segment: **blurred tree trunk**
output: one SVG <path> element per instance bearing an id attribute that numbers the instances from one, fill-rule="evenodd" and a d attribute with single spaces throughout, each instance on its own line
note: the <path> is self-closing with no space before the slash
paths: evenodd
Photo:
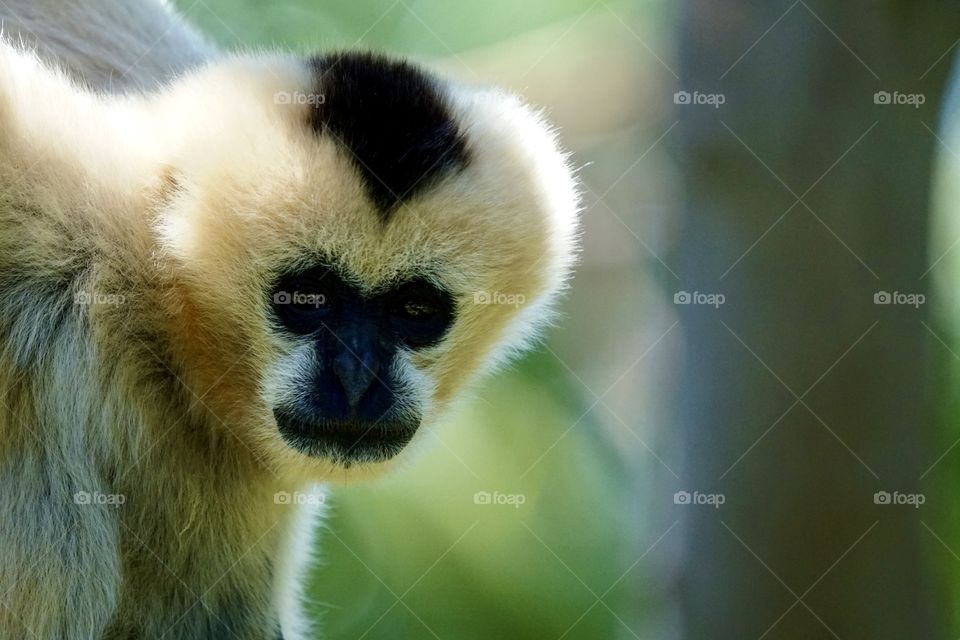
<path id="1" fill-rule="evenodd" d="M 692 95 L 691 104 L 678 104 L 686 205 L 678 256 L 680 290 L 725 294 L 721 307 L 678 305 L 688 346 L 678 405 L 686 459 L 683 490 L 725 494 L 721 508 L 678 505 L 686 526 L 682 592 L 686 638 L 715 640 L 838 638 L 871 640 L 944 637 L 942 609 L 920 549 L 930 535 L 922 526 L 923 508 L 874 504 L 875 491 L 919 493 L 921 476 L 942 452 L 930 449 L 933 437 L 925 393 L 927 305 L 875 305 L 876 292 L 926 293 L 928 199 L 939 108 L 960 28 L 960 5 L 934 1 L 704 0 L 687 2 L 682 16 L 680 89 Z M 698 104 L 695 93 L 722 94 L 723 105 Z"/>

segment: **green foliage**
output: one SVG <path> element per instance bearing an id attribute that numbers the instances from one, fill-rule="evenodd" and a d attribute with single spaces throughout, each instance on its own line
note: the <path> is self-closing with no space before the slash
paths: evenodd
<path id="1" fill-rule="evenodd" d="M 581 14 L 594 4 L 585 0 L 540 0 L 529 2 L 506 0 L 471 3 L 407 0 L 352 0 L 348 2 L 321 2 L 317 0 L 287 0 L 280 2 L 265 0 L 178 0 L 177 4 L 186 15 L 219 43 L 228 46 L 270 45 L 311 49 L 359 46 L 417 55 L 449 55 L 453 52 L 480 46 L 523 33 L 532 29 Z"/>

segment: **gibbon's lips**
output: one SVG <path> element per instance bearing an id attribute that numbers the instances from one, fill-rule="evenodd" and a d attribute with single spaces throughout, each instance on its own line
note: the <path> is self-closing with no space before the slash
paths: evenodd
<path id="1" fill-rule="evenodd" d="M 372 463 L 383 462 L 395 456 L 410 442 L 420 424 L 418 420 L 385 419 L 380 421 L 307 419 L 298 416 L 288 410 L 276 409 L 274 414 L 281 436 L 288 445 L 300 452 L 311 457 L 323 457 L 347 467 L 357 463 Z"/>

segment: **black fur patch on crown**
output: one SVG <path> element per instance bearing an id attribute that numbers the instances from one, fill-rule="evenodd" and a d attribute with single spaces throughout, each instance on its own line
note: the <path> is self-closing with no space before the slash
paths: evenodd
<path id="1" fill-rule="evenodd" d="M 459 131 L 449 106 L 435 79 L 408 62 L 389 59 L 381 55 L 357 52 L 345 52 L 313 57 L 309 61 L 317 76 L 316 92 L 320 97 L 311 108 L 310 125 L 320 135 L 330 135 L 350 152 L 352 161 L 363 177 L 368 194 L 383 218 L 387 219 L 397 206 L 430 186 L 444 176 L 465 166 L 468 160 L 465 140 Z"/>

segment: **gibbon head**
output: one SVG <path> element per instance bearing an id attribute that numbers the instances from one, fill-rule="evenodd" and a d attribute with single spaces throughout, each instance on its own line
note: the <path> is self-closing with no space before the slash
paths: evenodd
<path id="1" fill-rule="evenodd" d="M 340 479 L 379 471 L 437 418 L 472 378 L 524 347 L 550 317 L 550 305 L 567 278 L 575 254 L 577 197 L 571 172 L 544 120 L 513 97 L 494 90 L 461 87 L 434 77 L 412 65 L 370 54 L 348 53 L 305 60 L 235 57 L 183 79 L 152 104 L 165 122 L 156 128 L 167 165 L 155 223 L 169 266 L 172 341 L 185 382 L 205 392 L 203 403 L 216 417 L 211 423 L 239 438 L 252 451 L 277 466 Z"/>

